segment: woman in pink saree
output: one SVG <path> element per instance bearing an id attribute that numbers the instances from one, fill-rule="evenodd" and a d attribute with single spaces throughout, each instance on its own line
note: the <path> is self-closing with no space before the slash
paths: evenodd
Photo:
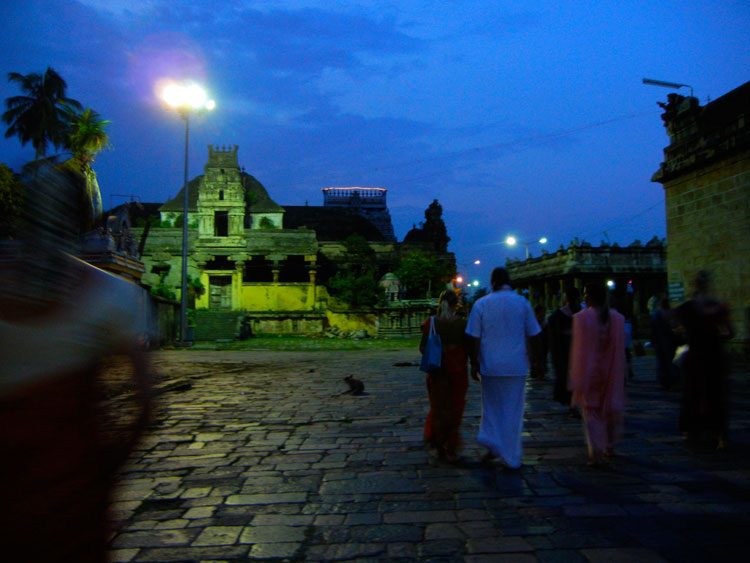
<path id="1" fill-rule="evenodd" d="M 614 445 L 621 431 L 625 398 L 625 383 L 626 361 L 624 345 L 624 316 L 607 307 L 605 287 L 600 284 L 588 284 L 583 292 L 587 308 L 573 316 L 572 338 L 570 364 L 570 388 L 572 392 L 572 404 L 581 408 L 590 466 L 610 462 Z"/>

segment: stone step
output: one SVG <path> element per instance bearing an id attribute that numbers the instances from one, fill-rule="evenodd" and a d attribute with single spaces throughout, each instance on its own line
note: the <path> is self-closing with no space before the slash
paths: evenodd
<path id="1" fill-rule="evenodd" d="M 237 338 L 238 326 L 238 322 L 243 313 L 236 311 L 196 311 L 195 341 L 200 341 L 231 340 Z"/>

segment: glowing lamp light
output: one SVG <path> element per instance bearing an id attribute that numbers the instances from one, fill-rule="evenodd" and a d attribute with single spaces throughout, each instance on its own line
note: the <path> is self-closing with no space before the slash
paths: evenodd
<path id="1" fill-rule="evenodd" d="M 456 278 L 456 282 L 460 284 L 461 283 L 463 282 L 463 277 L 461 276 L 457 276 Z"/>
<path id="2" fill-rule="evenodd" d="M 183 104 L 184 90 L 183 88 L 175 84 L 170 84 L 163 89 L 162 96 L 163 100 L 171 107 L 177 107 Z"/>
<path id="3" fill-rule="evenodd" d="M 473 286 L 475 287 L 479 286 L 479 281 L 475 280 L 472 283 Z"/>
<path id="4" fill-rule="evenodd" d="M 508 236 L 505 241 L 507 245 L 512 246 L 513 246 L 517 243 L 517 239 L 513 236 Z"/>
<path id="5" fill-rule="evenodd" d="M 162 98 L 170 107 L 177 108 L 206 109 L 211 110 L 215 108 L 215 100 L 207 100 L 207 94 L 200 86 L 193 84 L 187 86 L 171 83 L 166 86 L 162 92 Z"/>
<path id="6" fill-rule="evenodd" d="M 481 261 L 478 259 L 473 262 L 474 265 L 478 265 L 481 264 Z"/>
<path id="7" fill-rule="evenodd" d="M 541 237 L 538 242 L 542 244 L 548 243 L 547 242 L 547 238 L 545 237 Z"/>
<path id="8" fill-rule="evenodd" d="M 606 284 L 609 289 L 614 289 L 615 287 L 615 282 L 612 280 L 607 280 Z"/>

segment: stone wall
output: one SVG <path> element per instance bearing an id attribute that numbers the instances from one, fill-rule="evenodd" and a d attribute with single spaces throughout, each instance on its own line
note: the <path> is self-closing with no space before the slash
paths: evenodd
<path id="1" fill-rule="evenodd" d="M 750 125 L 747 121 L 750 104 L 750 82 L 702 108 L 696 99 L 671 94 L 662 116 L 670 138 L 670 144 L 665 150 L 665 160 L 651 180 L 664 184 L 666 210 L 668 250 L 667 264 L 670 299 L 675 305 L 691 297 L 691 281 L 699 270 L 704 269 L 712 273 L 715 296 L 730 305 L 732 318 L 737 334 L 729 346 L 736 352 L 750 356 Z"/>
<path id="2" fill-rule="evenodd" d="M 666 257 L 672 302 L 680 302 L 689 297 L 691 281 L 699 269 L 708 269 L 713 275 L 717 296 L 732 305 L 734 322 L 742 322 L 744 314 L 741 306 L 749 306 L 750 271 L 748 260 L 750 256 L 750 224 L 749 220 L 750 184 L 750 151 L 672 181 L 665 187 L 666 197 L 667 231 L 670 249 Z"/>

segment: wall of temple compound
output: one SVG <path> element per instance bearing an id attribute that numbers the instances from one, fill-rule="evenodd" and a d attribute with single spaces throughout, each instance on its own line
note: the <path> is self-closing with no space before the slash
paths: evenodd
<path id="1" fill-rule="evenodd" d="M 665 160 L 651 180 L 664 184 L 667 233 L 667 269 L 670 300 L 676 305 L 691 297 L 692 281 L 699 270 L 704 269 L 711 272 L 715 296 L 729 305 L 736 335 L 729 345 L 735 352 L 750 356 L 750 122 L 750 81 L 702 108 L 697 99 L 671 94 L 662 116 L 670 138 L 670 145 L 664 150 Z"/>

